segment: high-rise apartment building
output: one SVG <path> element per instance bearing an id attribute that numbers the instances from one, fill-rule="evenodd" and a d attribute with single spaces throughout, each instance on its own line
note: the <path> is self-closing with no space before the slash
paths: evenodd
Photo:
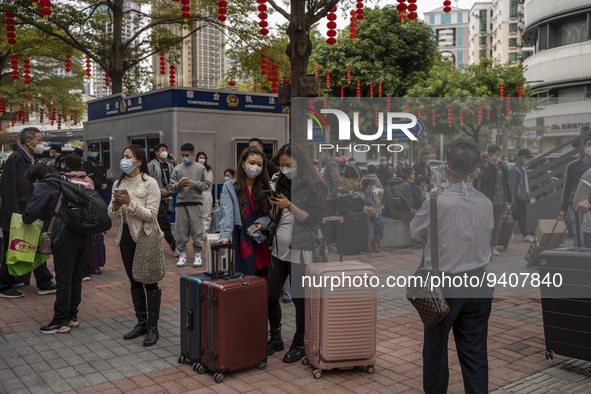
<path id="1" fill-rule="evenodd" d="M 524 43 L 522 39 L 524 24 L 524 11 L 522 0 L 494 0 L 482 2 L 476 2 L 469 11 L 470 27 L 470 64 L 478 64 L 482 58 L 492 59 L 501 64 L 510 63 L 515 64 L 519 63 L 533 53 L 533 48 Z"/>
<path id="2" fill-rule="evenodd" d="M 525 70 L 524 74 L 533 89 L 540 91 L 539 96 L 550 98 L 552 105 L 548 105 L 543 109 L 530 114 L 526 118 L 526 125 L 531 126 L 543 126 L 546 131 L 541 136 L 541 151 L 547 151 L 578 135 L 582 126 L 591 126 L 591 2 L 587 0 L 570 0 L 566 2 L 559 2 L 544 0 L 526 0 L 524 5 L 525 23 L 523 38 L 527 44 L 534 45 L 535 52 L 524 61 Z"/>
<path id="3" fill-rule="evenodd" d="M 165 87 L 170 85 L 170 64 L 175 65 L 175 85 L 180 86 L 206 88 L 213 88 L 218 87 L 224 83 L 226 68 L 225 34 L 220 28 L 204 22 L 196 22 L 197 31 L 184 39 L 181 49 L 175 54 L 167 53 L 165 74 L 160 74 L 160 56 L 157 54 L 153 56 L 153 67 L 155 78 L 155 84 L 157 88 Z M 188 35 L 189 31 L 187 27 L 175 27 L 170 28 L 172 32 L 180 36 Z"/>
<path id="4" fill-rule="evenodd" d="M 468 14 L 469 10 L 465 9 L 454 8 L 450 13 L 443 13 L 443 6 L 434 10 L 425 13 L 425 22 L 430 25 L 433 31 L 433 37 L 442 56 L 450 61 L 456 68 L 461 69 L 464 64 L 468 64 L 470 56 Z"/>

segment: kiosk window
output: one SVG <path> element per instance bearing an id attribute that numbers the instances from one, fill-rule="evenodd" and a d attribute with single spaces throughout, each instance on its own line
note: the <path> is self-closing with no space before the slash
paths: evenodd
<path id="1" fill-rule="evenodd" d="M 276 141 L 271 141 L 273 142 L 264 142 L 264 152 L 267 158 L 271 159 L 275 152 L 276 148 Z M 235 163 L 237 163 L 243 150 L 247 148 L 248 148 L 249 144 L 248 141 L 239 141 L 241 142 L 236 142 L 236 156 L 234 162 Z"/>
<path id="2" fill-rule="evenodd" d="M 159 136 L 147 136 L 145 137 L 134 137 L 129 139 L 130 145 L 138 145 L 142 147 L 146 152 L 148 160 L 149 161 L 155 158 L 154 152 L 153 151 L 153 147 L 161 142 Z"/>
<path id="3" fill-rule="evenodd" d="M 99 159 L 105 170 L 108 171 L 110 168 L 110 160 L 111 156 L 110 145 L 110 141 L 88 141 L 88 145 L 93 144 L 98 144 L 99 146 Z"/>

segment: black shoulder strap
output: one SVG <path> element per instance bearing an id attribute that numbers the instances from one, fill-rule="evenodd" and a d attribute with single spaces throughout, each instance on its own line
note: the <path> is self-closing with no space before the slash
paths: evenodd
<path id="1" fill-rule="evenodd" d="M 439 274 L 439 255 L 438 232 L 438 223 L 437 200 L 438 194 L 432 194 L 430 198 L 430 230 L 431 252 L 431 256 L 432 272 L 435 276 Z"/>

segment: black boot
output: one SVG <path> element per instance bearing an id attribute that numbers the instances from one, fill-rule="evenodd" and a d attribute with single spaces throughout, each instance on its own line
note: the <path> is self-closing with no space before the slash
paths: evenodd
<path id="1" fill-rule="evenodd" d="M 268 356 L 272 356 L 275 352 L 284 350 L 284 344 L 282 339 L 281 330 L 281 326 L 275 329 L 271 328 L 270 333 L 270 338 L 268 341 L 267 350 Z"/>
<path id="2" fill-rule="evenodd" d="M 147 295 L 148 316 L 147 333 L 143 342 L 143 346 L 151 346 L 157 343 L 157 341 L 159 338 L 159 334 L 157 324 L 158 324 L 161 301 L 161 289 L 156 289 L 154 290 L 148 290 Z"/>
<path id="3" fill-rule="evenodd" d="M 137 324 L 131 331 L 124 335 L 124 339 L 127 340 L 133 339 L 146 334 L 147 330 L 147 322 L 146 301 L 146 297 L 145 292 L 143 287 L 141 288 L 132 288 L 131 291 L 132 300 L 134 307 L 135 313 L 138 320 Z"/>
<path id="4" fill-rule="evenodd" d="M 293 340 L 289 350 L 283 358 L 283 362 L 288 363 L 293 363 L 300 360 L 305 356 L 304 341 L 304 335 L 296 333 Z"/>

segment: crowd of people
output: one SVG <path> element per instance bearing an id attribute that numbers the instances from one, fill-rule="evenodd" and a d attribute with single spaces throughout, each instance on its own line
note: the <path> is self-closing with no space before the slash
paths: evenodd
<path id="1" fill-rule="evenodd" d="M 334 239 L 333 228 L 321 224 L 322 217 L 336 215 L 342 179 L 358 180 L 359 186 L 355 194 L 362 202 L 362 210 L 367 217 L 367 251 L 379 252 L 384 232 L 384 215 L 409 222 L 415 243 L 425 247 L 424 266 L 429 268 L 432 248 L 437 247 L 441 270 L 452 275 L 479 275 L 494 255 L 498 255 L 497 242 L 503 217 L 508 209 L 512 209 L 525 242 L 532 240 L 525 225 L 529 191 L 526 167 L 532 153 L 526 149 L 519 150 L 515 164 L 509 170 L 498 145 L 489 146 L 486 157 L 473 142 L 459 140 L 449 145 L 443 170 L 449 185 L 438 197 L 439 219 L 449 231 L 440 233 L 438 245 L 430 245 L 428 195 L 433 186 L 433 171 L 428 164 L 430 152 L 424 152 L 412 167 L 402 155 L 393 166 L 382 156 L 379 165 L 358 166 L 355 159 L 336 156 L 329 150 L 323 150 L 320 169 L 298 144 L 290 143 L 282 146 L 273 158 L 266 157 L 261 139 L 253 138 L 241 154 L 236 167 L 224 170 L 224 182 L 219 203 L 219 242 L 236 244 L 236 271 L 265 277 L 268 282 L 269 355 L 283 350 L 281 300 L 286 282 L 301 283 L 305 264 L 314 261 L 315 242 L 322 236 L 329 245 Z M 137 323 L 123 338 L 127 340 L 142 337 L 144 346 L 153 346 L 159 339 L 158 324 L 162 294 L 158 283 L 143 283 L 134 279 L 133 270 L 137 244 L 141 237 L 161 234 L 178 260 L 177 267 L 185 267 L 189 256 L 188 241 L 192 239 L 193 267 L 201 268 L 205 235 L 212 230 L 212 189 L 214 170 L 208 163 L 208 155 L 187 142 L 180 146 L 180 161 L 162 143 L 152 147 L 155 159 L 148 161 L 146 151 L 137 145 L 128 146 L 121 154 L 120 167 L 122 174 L 114 183 L 108 211 L 117 226 L 116 241 L 128 279 Z M 52 244 L 55 279 L 44 264 L 33 270 L 40 295 L 57 293 L 52 321 L 40 328 L 41 333 L 64 334 L 79 326 L 78 309 L 82 299 L 82 282 L 89 277 L 89 236 L 72 232 L 59 215 L 51 214 L 60 211 L 60 178 L 102 193 L 107 187 L 106 173 L 98 158 L 98 146 L 90 144 L 86 159 L 82 161 L 83 150 L 65 155 L 58 146 L 52 146 L 53 165 L 40 164 L 35 157 L 43 151 L 43 138 L 38 129 L 28 127 L 21 132 L 20 146 L 6 161 L 0 184 L 2 201 L 0 222 L 3 231 L 5 256 L 10 235 L 10 221 L 13 213 L 21 213 L 26 224 L 40 218 L 46 227 L 53 220 Z M 447 384 L 447 337 L 453 328 L 467 392 L 485 392 L 487 384 L 486 341 L 492 294 L 483 292 L 469 298 L 450 295 L 451 313 L 438 327 L 425 330 L 424 357 L 425 392 L 440 392 Z M 575 210 L 584 212 L 590 209 L 588 188 L 576 187 L 580 178 L 591 182 L 591 136 L 583 141 L 585 156 L 568 166 L 561 216 Z M 290 364 L 304 357 L 305 304 L 302 289 L 295 287 L 291 296 L 296 310 L 295 319 L 296 333 L 282 361 Z M 13 287 L 30 278 L 10 276 L 4 258 L 0 267 L 0 298 L 18 298 L 25 295 Z M 585 246 L 591 242 L 591 224 L 585 223 Z M 169 220 L 170 213 L 177 214 L 174 229 Z"/>

